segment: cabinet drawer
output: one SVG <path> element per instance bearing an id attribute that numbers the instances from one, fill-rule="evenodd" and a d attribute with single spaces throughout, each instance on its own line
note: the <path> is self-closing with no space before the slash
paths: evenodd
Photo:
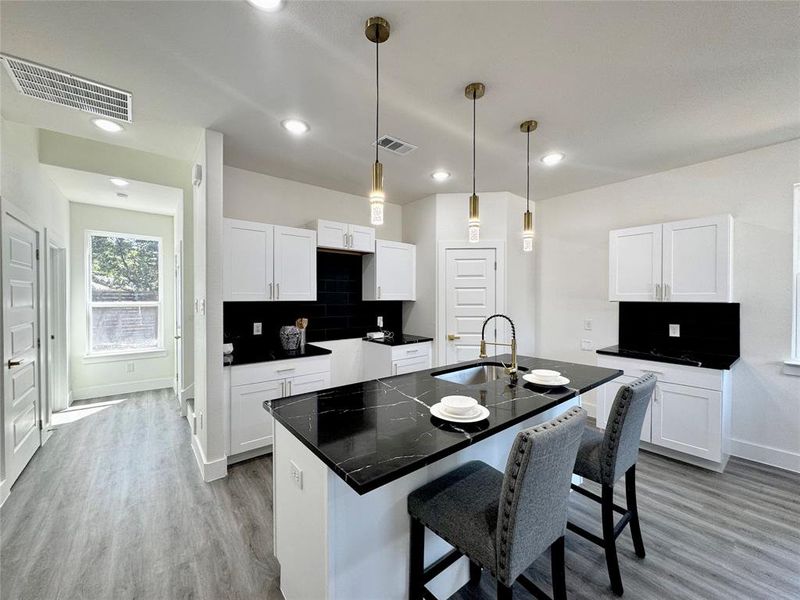
<path id="1" fill-rule="evenodd" d="M 330 371 L 330 357 L 324 355 L 323 357 L 303 358 L 285 360 L 236 366 L 231 367 L 231 385 L 235 386 L 289 378 L 301 375 L 308 375 Z"/>
<path id="2" fill-rule="evenodd" d="M 424 343 L 411 344 L 400 346 L 396 346 L 392 347 L 392 360 L 396 360 L 408 358 L 427 356 L 431 354 L 431 342 L 422 342 Z"/>
<path id="3" fill-rule="evenodd" d="M 604 355 L 597 355 L 597 366 L 624 370 L 624 375 L 637 378 L 649 372 L 655 374 L 660 382 L 671 383 L 696 387 L 712 390 L 721 391 L 723 386 L 723 371 L 694 367 Z"/>
<path id="4" fill-rule="evenodd" d="M 401 375 L 418 371 L 429 369 L 431 365 L 429 356 L 426 355 L 417 357 L 398 360 L 393 361 L 392 370 L 393 375 Z"/>

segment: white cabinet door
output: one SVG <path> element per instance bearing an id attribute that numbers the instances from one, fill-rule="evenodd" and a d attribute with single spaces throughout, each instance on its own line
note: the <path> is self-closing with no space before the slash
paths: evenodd
<path id="1" fill-rule="evenodd" d="M 349 225 L 349 249 L 359 252 L 370 253 L 375 253 L 375 228 L 355 225 Z"/>
<path id="2" fill-rule="evenodd" d="M 609 231 L 609 301 L 655 301 L 660 300 L 659 288 L 662 280 L 662 224 Z"/>
<path id="3" fill-rule="evenodd" d="M 402 359 L 393 361 L 392 370 L 393 375 L 401 375 L 431 368 L 431 361 L 430 356 L 418 356 L 420 357 Z"/>
<path id="4" fill-rule="evenodd" d="M 376 285 L 375 294 L 377 300 L 415 300 L 416 266 L 416 245 L 380 240 L 376 240 L 376 274 L 375 279 Z"/>
<path id="5" fill-rule="evenodd" d="M 597 427 L 604 429 L 606 428 L 610 412 L 619 389 L 635 380 L 635 378 L 630 376 L 622 376 L 602 386 L 597 395 L 596 415 Z M 650 405 L 649 403 L 642 427 L 640 437 L 641 441 L 651 442 L 651 425 L 652 401 Z"/>
<path id="6" fill-rule="evenodd" d="M 223 248 L 224 261 L 223 268 L 223 301 L 265 301 L 271 299 L 273 276 L 273 225 L 229 219 L 224 219 Z"/>
<path id="7" fill-rule="evenodd" d="M 718 216 L 667 223 L 663 224 L 663 299 L 667 301 L 698 302 L 729 302 L 731 298 L 731 265 L 732 217 L 728 215 Z"/>
<path id="8" fill-rule="evenodd" d="M 694 387 L 658 382 L 653 400 L 652 443 L 698 457 L 717 462 L 721 461 L 721 392 Z"/>
<path id="9" fill-rule="evenodd" d="M 343 249 L 347 248 L 348 234 L 349 236 L 348 225 L 345 223 L 321 220 L 316 221 L 317 229 L 317 245 L 322 248 Z"/>
<path id="10" fill-rule="evenodd" d="M 275 300 L 283 301 L 316 300 L 316 234 L 313 230 L 275 226 L 274 263 Z"/>
<path id="11" fill-rule="evenodd" d="M 286 396 L 296 395 L 322 390 L 330 387 L 330 372 L 324 372 L 322 373 L 312 374 L 293 377 L 287 380 L 287 387 Z"/>
<path id="12" fill-rule="evenodd" d="M 265 382 L 231 387 L 230 426 L 230 451 L 231 455 L 263 447 L 272 443 L 273 429 L 271 415 L 263 407 L 263 401 L 281 398 L 285 383 L 283 379 Z"/>

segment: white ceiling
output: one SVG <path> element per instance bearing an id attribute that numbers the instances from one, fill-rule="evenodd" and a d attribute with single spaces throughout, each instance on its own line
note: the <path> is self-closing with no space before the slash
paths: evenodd
<path id="1" fill-rule="evenodd" d="M 175 215 L 183 193 L 180 189 L 156 184 L 131 180 L 126 180 L 130 183 L 124 187 L 118 187 L 112 184 L 106 175 L 49 165 L 42 165 L 46 173 L 67 199 L 72 202 L 166 215 Z M 117 193 L 127 194 L 127 198 L 118 198 Z"/>
<path id="2" fill-rule="evenodd" d="M 535 158 L 557 148 L 568 158 L 555 169 L 534 163 L 534 196 L 542 199 L 800 137 L 799 2 L 320 2 L 289 0 L 281 13 L 261 13 L 240 0 L 225 2 L 2 2 L 2 51 L 133 91 L 134 124 L 117 138 L 91 127 L 88 115 L 20 97 L 2 74 L 2 112 L 7 119 L 183 158 L 190 158 L 200 126 L 225 133 L 225 164 L 362 195 L 370 185 L 374 108 L 374 48 L 363 36 L 363 21 L 376 13 L 389 19 L 393 35 L 382 47 L 382 134 L 391 134 L 420 147 L 405 158 L 382 152 L 387 200 L 402 203 L 436 192 L 466 191 L 471 186 L 471 106 L 462 93 L 466 82 L 485 81 L 488 94 L 478 102 L 478 190 L 507 190 L 524 195 L 524 136 L 517 128 L 522 119 L 536 118 L 541 124 L 531 141 Z M 304 118 L 313 130 L 303 138 L 290 137 L 278 124 L 286 117 Z M 453 172 L 451 181 L 437 185 L 428 175 L 438 167 Z"/>

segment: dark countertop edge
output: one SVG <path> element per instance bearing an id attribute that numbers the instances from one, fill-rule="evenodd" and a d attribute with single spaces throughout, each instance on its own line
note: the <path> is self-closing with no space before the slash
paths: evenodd
<path id="1" fill-rule="evenodd" d="M 700 365 L 690 365 L 680 361 L 680 359 L 672 360 L 667 357 L 625 356 L 625 350 L 620 350 L 617 344 L 606 348 L 597 349 L 596 353 L 601 355 L 614 356 L 621 358 L 632 360 L 640 360 L 688 367 L 715 370 L 729 370 L 740 360 L 740 356 L 724 355 L 713 355 L 707 354 L 699 356 L 711 356 L 718 361 L 710 366 L 704 363 Z"/>
<path id="2" fill-rule="evenodd" d="M 413 340 L 403 341 L 396 341 L 392 340 L 391 342 L 383 339 L 370 339 L 366 337 L 362 338 L 363 341 L 379 344 L 391 347 L 407 345 L 418 343 L 432 342 L 434 338 L 425 336 L 419 336 L 408 333 L 408 337 L 414 338 Z M 398 337 L 405 337 L 405 335 L 401 335 Z"/>
<path id="3" fill-rule="evenodd" d="M 274 414 L 268 400 L 263 403 L 264 408 L 299 441 L 333 471 L 352 489 L 360 495 L 364 495 L 387 484 L 399 479 L 423 467 L 434 463 L 465 448 L 490 437 L 524 421 L 613 380 L 622 375 L 623 371 L 617 369 L 614 375 L 597 382 L 566 397 L 555 400 L 545 406 L 509 420 L 488 432 L 481 431 L 477 432 L 470 437 L 452 446 L 434 453 L 426 457 L 405 465 L 390 473 L 380 476 L 366 484 L 360 484 L 352 479 L 332 461 L 327 458 L 322 452 L 303 436 L 297 435 L 281 416 Z M 411 377 L 418 374 L 412 373 L 401 377 Z M 396 376 L 382 379 L 396 379 Z M 428 370 L 422 373 L 429 374 Z"/>
<path id="4" fill-rule="evenodd" d="M 224 355 L 223 360 L 223 367 L 239 366 L 262 363 L 275 362 L 286 360 L 290 360 L 319 357 L 332 354 L 332 350 L 318 346 L 312 343 L 308 343 L 305 347 L 314 346 L 314 353 L 310 354 L 304 354 L 290 355 L 273 358 L 265 358 L 261 356 L 252 360 L 237 361 L 234 357 L 234 362 L 226 364 L 224 356 L 236 356 L 236 351 L 230 355 Z"/>

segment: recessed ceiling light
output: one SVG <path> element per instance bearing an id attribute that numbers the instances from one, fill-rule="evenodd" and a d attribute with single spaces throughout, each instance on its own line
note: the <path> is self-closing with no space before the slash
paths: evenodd
<path id="1" fill-rule="evenodd" d="M 288 131 L 293 134 L 297 135 L 301 135 L 307 133 L 310 128 L 308 124 L 301 120 L 295 119 L 289 119 L 282 121 L 281 125 Z"/>
<path id="2" fill-rule="evenodd" d="M 120 132 L 124 129 L 121 125 L 116 122 L 106 119 L 98 118 L 92 120 L 93 124 L 97 127 L 104 131 L 114 133 Z"/>
<path id="3" fill-rule="evenodd" d="M 109 181 L 114 185 L 118 187 L 124 187 L 129 185 L 129 182 L 123 179 L 119 178 L 111 178 Z"/>
<path id="4" fill-rule="evenodd" d="M 432 173 L 431 176 L 435 181 L 440 182 L 446 181 L 452 175 L 448 172 L 443 170 L 437 170 Z"/>
<path id="5" fill-rule="evenodd" d="M 247 0 L 248 3 L 255 8 L 267 12 L 275 12 L 281 9 L 283 5 L 283 0 Z"/>
<path id="6" fill-rule="evenodd" d="M 541 159 L 541 162 L 548 166 L 553 166 L 557 164 L 563 160 L 565 156 L 562 152 L 553 152 L 543 156 Z"/>

